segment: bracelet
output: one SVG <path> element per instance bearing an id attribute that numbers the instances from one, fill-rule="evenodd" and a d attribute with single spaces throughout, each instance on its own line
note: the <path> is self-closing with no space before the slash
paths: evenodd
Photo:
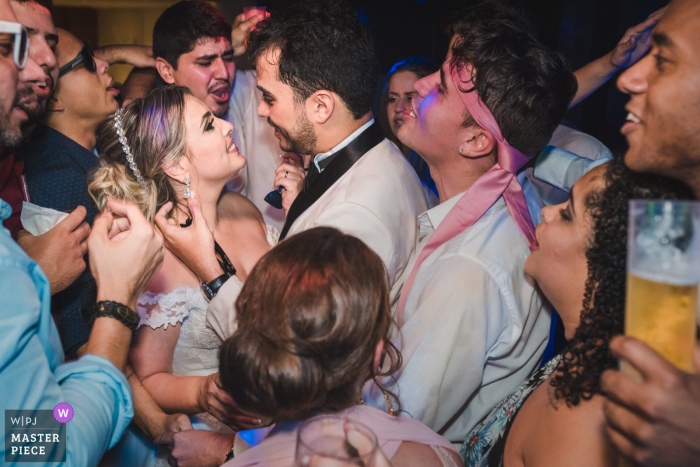
<path id="1" fill-rule="evenodd" d="M 139 315 L 127 306 L 117 302 L 111 301 L 99 301 L 91 309 L 86 307 L 80 310 L 81 314 L 87 323 L 92 326 L 97 318 L 102 317 L 109 317 L 117 320 L 133 332 L 137 330 L 140 319 Z"/>

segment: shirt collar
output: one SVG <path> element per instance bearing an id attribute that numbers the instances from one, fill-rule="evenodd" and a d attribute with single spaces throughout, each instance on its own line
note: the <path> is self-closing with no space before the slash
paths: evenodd
<path id="1" fill-rule="evenodd" d="M 374 123 L 374 118 L 363 125 L 341 142 L 329 151 L 325 153 L 320 153 L 316 155 L 313 161 L 317 168 L 319 172 L 322 172 L 330 161 L 329 159 L 327 163 L 324 163 L 330 156 L 336 153 L 345 147 L 349 144 Z"/>
<path id="2" fill-rule="evenodd" d="M 420 233 L 419 232 L 420 239 L 433 232 L 434 232 L 466 192 L 466 191 L 457 195 L 419 215 Z M 505 202 L 502 196 L 486 211 L 485 215 L 501 206 L 505 206 Z"/>

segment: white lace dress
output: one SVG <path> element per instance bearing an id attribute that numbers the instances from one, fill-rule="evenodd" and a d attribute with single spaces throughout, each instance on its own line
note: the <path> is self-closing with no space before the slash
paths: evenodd
<path id="1" fill-rule="evenodd" d="M 147 325 L 155 329 L 162 327 L 166 329 L 181 322 L 180 332 L 173 356 L 172 374 L 176 376 L 207 376 L 218 371 L 218 352 L 222 341 L 206 323 L 206 319 L 208 303 L 199 287 L 181 286 L 165 294 L 155 294 L 147 291 L 138 298 L 137 311 L 140 317 L 139 326 Z M 124 466 L 167 467 L 168 451 L 154 446 L 144 435 L 131 427 L 126 430 L 119 443 L 106 454 L 100 465 L 101 467 Z M 194 428 L 212 430 L 222 433 L 234 433 L 231 429 L 224 425 L 208 413 L 190 416 Z M 278 242 L 279 232 L 273 227 L 267 224 L 267 241 L 273 247 Z"/>

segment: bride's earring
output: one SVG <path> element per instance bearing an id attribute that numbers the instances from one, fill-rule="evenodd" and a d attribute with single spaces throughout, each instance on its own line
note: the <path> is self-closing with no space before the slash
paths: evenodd
<path id="1" fill-rule="evenodd" d="M 186 199 L 190 198 L 191 194 L 190 187 L 190 178 L 188 177 L 184 179 L 184 182 L 186 186 L 183 195 L 183 197 Z"/>

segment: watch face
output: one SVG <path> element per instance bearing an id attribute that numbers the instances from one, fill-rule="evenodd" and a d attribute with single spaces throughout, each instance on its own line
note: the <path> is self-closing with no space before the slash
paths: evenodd
<path id="1" fill-rule="evenodd" d="M 200 285 L 200 289 L 204 297 L 207 301 L 209 301 L 213 298 L 214 294 L 208 286 L 208 285 L 204 283 Z"/>

